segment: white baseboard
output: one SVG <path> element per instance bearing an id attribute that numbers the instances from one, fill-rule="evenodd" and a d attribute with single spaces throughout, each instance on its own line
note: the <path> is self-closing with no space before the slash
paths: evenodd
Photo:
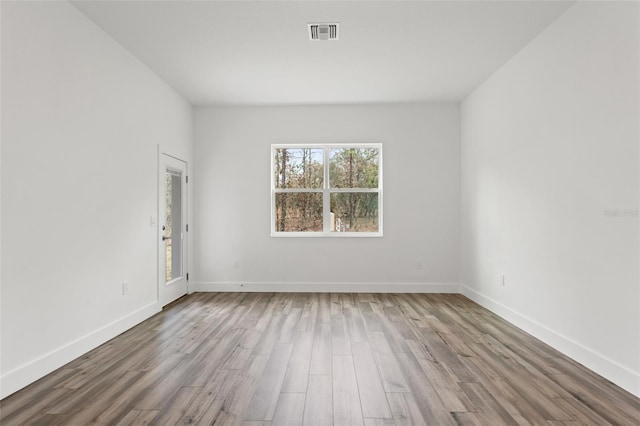
<path id="1" fill-rule="evenodd" d="M 506 320 L 583 365 L 636 396 L 640 397 L 640 374 L 577 342 L 513 310 L 507 306 L 475 290 L 463 285 L 461 286 L 462 294 Z"/>
<path id="2" fill-rule="evenodd" d="M 443 283 L 387 283 L 345 282 L 341 283 L 333 282 L 195 282 L 190 285 L 190 292 L 316 292 L 321 293 L 325 292 L 342 293 L 460 293 L 459 284 Z"/>
<path id="3" fill-rule="evenodd" d="M 154 302 L 130 314 L 100 328 L 65 345 L 26 363 L 0 376 L 0 399 L 4 398 L 41 378 L 122 333 L 161 311 L 160 303 Z"/>

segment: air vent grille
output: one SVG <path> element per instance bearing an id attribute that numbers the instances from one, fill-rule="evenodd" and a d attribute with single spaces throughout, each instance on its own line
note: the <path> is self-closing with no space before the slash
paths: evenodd
<path id="1" fill-rule="evenodd" d="M 308 26 L 308 31 L 309 39 L 314 41 L 319 40 L 338 40 L 338 35 L 339 23 L 309 23 Z"/>

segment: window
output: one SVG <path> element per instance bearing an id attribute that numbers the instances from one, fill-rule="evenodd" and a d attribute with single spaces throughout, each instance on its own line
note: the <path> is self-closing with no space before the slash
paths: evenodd
<path id="1" fill-rule="evenodd" d="M 271 236 L 307 236 L 350 237 L 382 236 L 382 144 L 332 145 L 272 145 L 271 156 L 271 207 L 272 211 Z"/>

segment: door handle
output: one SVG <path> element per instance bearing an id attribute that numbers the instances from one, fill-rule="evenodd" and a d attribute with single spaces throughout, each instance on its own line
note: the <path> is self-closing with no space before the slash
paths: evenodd
<path id="1" fill-rule="evenodd" d="M 170 237 L 168 237 L 163 235 L 162 237 L 162 241 L 169 240 L 172 238 Z"/>

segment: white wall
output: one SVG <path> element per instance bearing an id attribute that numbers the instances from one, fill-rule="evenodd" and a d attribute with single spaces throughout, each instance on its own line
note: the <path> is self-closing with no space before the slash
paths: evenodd
<path id="1" fill-rule="evenodd" d="M 67 2 L 2 2 L 2 238 L 1 267 L 2 397 L 9 394 L 158 311 L 157 294 L 157 231 L 149 219 L 157 214 L 157 146 L 185 159 L 191 158 L 192 108 L 165 84 Z M 121 295 L 121 281 L 129 282 L 129 295 Z"/>
<path id="2" fill-rule="evenodd" d="M 640 396 L 640 325 L 639 228 L 637 212 L 639 205 L 639 30 L 638 3 L 580 2 L 572 7 L 463 102 L 461 110 L 462 166 L 462 280 L 464 293 L 626 389 Z M 607 216 L 607 210 L 629 210 L 624 217 Z M 501 287 L 499 275 L 505 274 L 506 285 Z"/>
<path id="3" fill-rule="evenodd" d="M 194 225 L 196 268 L 193 275 L 196 289 L 210 290 L 229 289 L 259 290 L 334 291 L 458 291 L 459 248 L 459 112 L 457 104 L 434 105 L 331 106 L 299 107 L 233 107 L 197 108 L 195 115 L 195 221 Z M 382 143 L 384 163 L 384 238 L 270 238 L 270 145 L 274 143 L 317 143 Z M 232 269 L 235 258 L 239 263 L 239 269 Z M 415 268 L 418 261 L 423 263 L 423 270 Z"/>

